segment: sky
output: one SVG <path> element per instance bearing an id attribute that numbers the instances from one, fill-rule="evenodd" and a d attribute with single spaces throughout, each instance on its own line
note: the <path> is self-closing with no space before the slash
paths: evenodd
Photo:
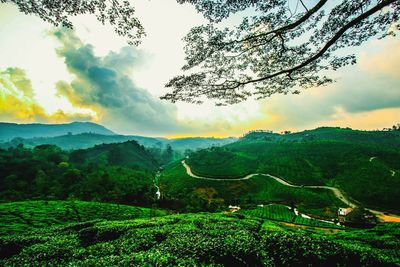
<path id="1" fill-rule="evenodd" d="M 239 136 L 250 130 L 266 129 L 278 132 L 285 130 L 298 131 L 323 126 L 336 126 L 370 130 L 381 129 L 400 122 L 400 38 L 386 38 L 382 40 L 372 40 L 354 50 L 358 58 L 358 64 L 340 69 L 333 74 L 337 82 L 324 87 L 308 89 L 299 95 L 277 95 L 261 100 L 250 100 L 235 105 L 218 107 L 211 103 L 199 105 L 184 103 L 171 104 L 158 98 L 169 91 L 163 85 L 179 72 L 184 63 L 183 37 L 194 26 L 207 22 L 191 5 L 178 5 L 175 0 L 136 0 L 135 4 L 137 15 L 144 25 L 147 35 L 138 47 L 128 46 L 125 39 L 116 35 L 112 28 L 101 25 L 92 15 L 73 18 L 74 30 L 55 28 L 35 16 L 22 14 L 11 4 L 0 4 L 0 121 L 23 123 L 39 122 L 44 123 L 61 123 L 75 121 L 91 121 L 101 124 L 118 133 L 173 137 L 194 136 Z"/>

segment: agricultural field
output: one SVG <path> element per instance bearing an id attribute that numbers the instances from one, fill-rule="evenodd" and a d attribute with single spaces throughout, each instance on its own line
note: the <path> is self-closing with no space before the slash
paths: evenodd
<path id="1" fill-rule="evenodd" d="M 320 234 L 307 232 L 300 229 L 294 230 L 274 224 L 265 224 L 263 220 L 252 217 L 240 218 L 234 214 L 228 215 L 207 213 L 173 215 L 148 219 L 90 222 L 58 227 L 17 236 L 0 238 L 0 250 L 2 255 L 1 266 L 44 265 L 105 266 L 125 266 L 129 265 L 142 266 L 194 266 L 214 266 L 218 265 L 233 266 L 304 266 L 308 265 L 349 266 L 394 266 L 399 263 L 398 252 L 368 242 L 361 238 L 354 245 L 353 240 L 357 240 L 359 234 L 354 232 L 345 240 L 346 234 L 326 236 Z M 391 237 L 392 246 L 399 246 L 398 239 L 393 239 L 392 232 L 399 230 L 393 229 L 386 233 L 387 237 Z"/>
<path id="2" fill-rule="evenodd" d="M 94 202 L 76 201 L 22 201 L 20 202 L 15 202 L 0 204 L 0 236 L 22 234 L 33 230 L 81 222 L 101 220 L 121 220 L 143 218 L 148 218 L 152 215 L 150 209 L 132 206 L 116 204 Z M 157 216 L 161 216 L 167 214 L 163 211 L 159 210 L 153 214 Z"/>

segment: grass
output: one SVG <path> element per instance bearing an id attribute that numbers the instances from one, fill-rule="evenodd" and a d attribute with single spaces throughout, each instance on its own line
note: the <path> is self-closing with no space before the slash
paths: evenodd
<path id="1" fill-rule="evenodd" d="M 37 229 L 74 223 L 96 220 L 118 220 L 144 218 L 150 218 L 150 209 L 132 206 L 105 203 L 76 201 L 22 201 L 20 202 L 15 202 L 0 204 L 0 236 L 20 234 Z M 164 211 L 158 211 L 158 215 L 165 215 Z"/>
<path id="2" fill-rule="evenodd" d="M 45 265 L 50 266 L 68 265 L 73 266 L 235 266 L 393 266 L 400 261 L 394 251 L 375 247 L 361 241 L 357 246 L 351 244 L 353 239 L 358 237 L 356 233 L 347 242 L 332 236 L 328 238 L 317 234 L 310 234 L 301 230 L 292 231 L 275 224 L 265 224 L 262 220 L 253 218 L 239 218 L 234 215 L 227 216 L 220 214 L 206 213 L 202 214 L 185 214 L 165 216 L 154 219 L 144 219 L 113 221 L 91 222 L 58 227 L 18 236 L 0 237 L 1 266 Z M 391 238 L 395 245 L 399 245 L 398 239 Z"/>

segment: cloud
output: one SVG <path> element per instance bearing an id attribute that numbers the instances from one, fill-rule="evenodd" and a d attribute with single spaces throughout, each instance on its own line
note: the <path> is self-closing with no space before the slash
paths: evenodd
<path id="1" fill-rule="evenodd" d="M 64 122 L 78 120 L 88 120 L 92 119 L 88 115 L 75 113 L 74 114 L 66 113 L 60 110 L 57 111 L 51 114 L 46 113 L 45 109 L 35 100 L 35 96 L 30 79 L 28 79 L 24 70 L 17 68 L 8 68 L 0 72 L 0 121 L 27 122 Z"/>
<path id="2" fill-rule="evenodd" d="M 62 46 L 57 49 L 58 55 L 63 58 L 68 70 L 75 78 L 69 83 L 61 81 L 57 83 L 56 88 L 59 96 L 65 96 L 75 107 L 89 108 L 97 112 L 101 122 L 111 128 L 123 133 L 157 134 L 166 133 L 174 133 L 188 129 L 177 122 L 176 106 L 163 102 L 135 84 L 131 78 L 135 70 L 140 67 L 146 56 L 143 52 L 133 47 L 124 47 L 117 53 L 112 51 L 103 57 L 99 57 L 94 54 L 93 46 L 81 42 L 71 30 L 58 30 L 53 33 Z"/>

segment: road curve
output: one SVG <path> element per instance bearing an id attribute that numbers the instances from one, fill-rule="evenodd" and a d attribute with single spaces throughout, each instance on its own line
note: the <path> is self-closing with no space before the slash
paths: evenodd
<path id="1" fill-rule="evenodd" d="M 198 179 L 217 181 L 236 181 L 247 180 L 252 178 L 255 176 L 264 176 L 270 178 L 271 178 L 282 184 L 286 186 L 300 188 L 323 189 L 331 190 L 337 198 L 352 208 L 357 207 L 357 204 L 348 199 L 338 188 L 327 186 L 321 186 L 315 185 L 309 186 L 297 185 L 291 184 L 284 180 L 278 177 L 268 174 L 260 173 L 256 173 L 250 174 L 240 178 L 225 178 L 227 179 L 221 178 L 216 178 L 200 176 L 193 173 L 189 165 L 183 159 L 182 164 L 186 170 L 187 174 L 192 177 Z"/>

